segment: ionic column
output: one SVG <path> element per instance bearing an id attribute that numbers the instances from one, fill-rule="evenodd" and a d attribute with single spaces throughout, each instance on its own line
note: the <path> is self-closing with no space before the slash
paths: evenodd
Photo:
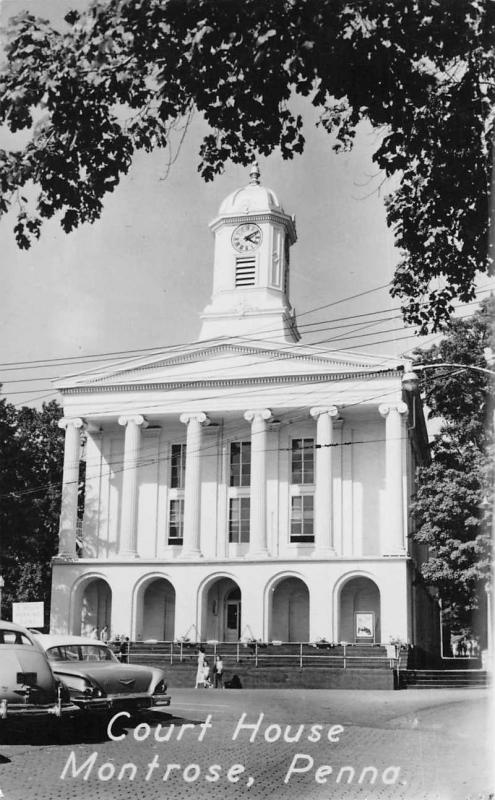
<path id="1" fill-rule="evenodd" d="M 59 530 L 59 556 L 63 558 L 77 558 L 76 543 L 78 495 L 80 451 L 81 447 L 80 434 L 84 424 L 83 420 L 79 418 L 64 418 L 58 421 L 58 426 L 65 430 L 65 438 L 61 506 Z"/>
<path id="2" fill-rule="evenodd" d="M 249 556 L 259 558 L 267 555 L 266 510 L 266 460 L 267 438 L 267 421 L 271 419 L 271 411 L 267 409 L 247 410 L 243 416 L 251 425 L 251 480 L 250 503 L 250 533 Z"/>
<path id="3" fill-rule="evenodd" d="M 310 410 L 311 416 L 316 419 L 315 490 L 314 502 L 315 506 L 315 514 L 314 518 L 315 528 L 315 556 L 335 556 L 333 537 L 333 484 L 332 461 L 333 419 L 338 416 L 338 410 L 336 406 L 316 407 Z"/>
<path id="4" fill-rule="evenodd" d="M 195 558 L 203 556 L 200 549 L 200 521 L 201 499 L 201 453 L 202 425 L 209 425 L 209 420 L 205 413 L 185 413 L 180 416 L 180 421 L 187 426 L 185 477 L 184 498 L 184 523 L 182 557 L 189 558 Z"/>
<path id="5" fill-rule="evenodd" d="M 121 518 L 119 550 L 119 555 L 125 557 L 137 557 L 137 514 L 138 492 L 138 477 L 139 461 L 141 453 L 141 432 L 148 424 L 142 415 L 124 415 L 119 417 L 118 423 L 125 427 L 124 455 L 122 489 Z"/>
<path id="6" fill-rule="evenodd" d="M 406 414 L 408 409 L 404 401 L 396 404 L 383 404 L 379 406 L 379 411 L 386 421 L 386 429 L 385 433 L 386 441 L 385 469 L 386 477 L 386 513 L 384 521 L 384 534 L 382 542 L 382 555 L 401 555 L 405 553 L 404 540 L 403 478 L 402 456 L 403 446 L 403 426 L 401 416 Z"/>

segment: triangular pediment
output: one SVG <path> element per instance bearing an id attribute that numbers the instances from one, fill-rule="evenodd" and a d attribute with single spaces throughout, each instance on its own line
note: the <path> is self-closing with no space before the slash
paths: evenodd
<path id="1" fill-rule="evenodd" d="M 163 352 L 142 358 L 130 359 L 67 377 L 58 381 L 56 386 L 61 390 L 87 390 L 93 388 L 152 388 L 170 385 L 192 385 L 200 383 L 246 381 L 314 375 L 358 376 L 364 373 L 396 369 L 399 362 L 395 359 L 371 356 L 349 352 L 333 351 L 305 345 L 272 343 L 266 341 L 246 342 L 239 339 L 227 339 L 223 341 L 199 342 L 186 346 L 172 347 Z"/>

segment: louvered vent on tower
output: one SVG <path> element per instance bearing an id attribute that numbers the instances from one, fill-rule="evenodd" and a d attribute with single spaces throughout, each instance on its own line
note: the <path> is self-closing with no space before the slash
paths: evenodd
<path id="1" fill-rule="evenodd" d="M 256 261 L 255 256 L 249 256 L 245 257 L 236 257 L 235 287 L 242 286 L 250 286 L 255 285 Z"/>

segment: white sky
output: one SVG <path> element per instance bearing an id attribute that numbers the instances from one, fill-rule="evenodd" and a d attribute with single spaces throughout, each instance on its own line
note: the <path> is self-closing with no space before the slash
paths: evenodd
<path id="1" fill-rule="evenodd" d="M 197 173 L 199 143 L 206 129 L 197 117 L 188 131 L 182 149 L 166 180 L 168 152 L 140 153 L 116 191 L 106 198 L 101 219 L 66 236 L 55 220 L 43 226 L 41 240 L 25 252 L 16 247 L 13 231 L 13 214 L 0 219 L 2 291 L 0 297 L 0 381 L 10 402 L 36 405 L 52 391 L 50 380 L 78 370 L 71 364 L 53 364 L 43 369 L 11 370 L 19 362 L 70 357 L 158 347 L 194 340 L 199 332 L 199 314 L 209 300 L 212 286 L 213 239 L 208 227 L 225 195 L 248 181 L 248 170 L 226 163 L 225 174 L 206 185 Z M 299 241 L 291 250 L 291 301 L 298 314 L 305 313 L 302 323 L 322 321 L 313 336 L 303 335 L 303 343 L 325 340 L 329 348 L 395 355 L 408 351 L 419 342 L 408 335 L 399 319 L 379 323 L 382 315 L 348 322 L 368 324 L 357 332 L 334 319 L 398 307 L 382 286 L 391 282 L 398 255 L 386 226 L 383 199 L 388 190 L 370 159 L 378 141 L 373 131 L 362 129 L 353 153 L 334 155 L 328 133 L 314 125 L 314 111 L 308 103 L 298 100 L 305 117 L 305 154 L 285 163 L 278 155 L 259 159 L 263 183 L 275 190 L 287 213 L 295 214 Z M 57 19 L 74 4 L 64 0 L 2 0 L 0 22 L 27 5 L 32 12 Z M 10 146 L 12 139 L 0 132 L 0 147 Z M 342 303 L 345 298 L 374 289 L 368 294 Z M 335 304 L 309 315 L 304 312 L 328 304 Z M 81 371 L 93 365 L 81 364 Z"/>

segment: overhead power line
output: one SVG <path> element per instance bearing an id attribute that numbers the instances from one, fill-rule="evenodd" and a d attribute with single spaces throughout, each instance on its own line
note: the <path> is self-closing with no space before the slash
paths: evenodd
<path id="1" fill-rule="evenodd" d="M 128 349 L 117 351 L 107 351 L 100 353 L 92 353 L 85 355 L 49 358 L 19 361 L 0 362 L 0 367 L 3 371 L 7 371 L 27 368 L 40 369 L 53 365 L 66 366 L 88 363 L 101 360 L 108 357 L 125 359 L 129 357 L 150 354 L 169 354 L 184 348 L 195 350 L 202 346 L 211 346 L 225 340 L 225 337 L 216 337 L 205 341 L 191 343 L 190 341 L 168 345 L 159 345 L 148 348 Z M 400 305 L 395 307 L 357 314 L 350 314 L 340 317 L 303 324 L 298 326 L 301 329 L 313 327 L 324 322 L 331 324 L 343 321 L 348 324 L 353 324 L 349 321 L 384 314 L 389 314 L 400 310 Z M 312 308 L 297 314 L 298 320 L 307 315 L 323 309 L 340 304 L 383 289 L 390 284 L 384 284 L 366 291 L 346 297 L 319 307 Z M 491 291 L 495 286 L 484 286 L 477 289 L 477 294 Z M 257 335 L 268 335 L 275 332 L 273 328 L 259 331 Z M 478 303 L 476 300 L 469 303 L 460 305 L 459 309 Z M 402 315 L 397 315 L 388 319 L 399 319 Z M 429 303 L 426 301 L 420 305 L 426 307 Z M 255 343 L 258 339 L 250 338 Z M 244 337 L 247 342 L 250 337 Z"/>
<path id="2" fill-rule="evenodd" d="M 385 318 L 371 322 L 364 322 L 354 329 L 360 332 L 346 336 L 334 336 L 319 340 L 307 345 L 308 349 L 314 349 L 314 356 L 346 351 L 350 348 L 315 349 L 318 345 L 341 341 L 350 341 L 362 338 L 363 328 L 374 326 L 387 321 L 392 320 L 396 317 L 390 317 L 389 320 Z M 384 344 L 410 338 L 410 335 L 400 337 L 396 336 L 377 341 L 370 341 L 368 337 L 362 342 L 358 342 L 351 345 L 351 350 L 360 349 L 367 346 L 372 347 L 378 344 Z M 43 376 L 4 380 L 2 385 L 17 383 L 39 383 L 45 381 L 60 379 L 56 376 Z M 282 353 L 287 352 L 292 354 L 296 359 L 303 354 L 297 352 L 297 345 L 290 343 L 278 346 L 278 352 Z M 391 328 L 366 334 L 366 337 L 381 335 L 387 333 L 400 333 L 416 326 L 407 326 L 399 328 Z M 18 390 L 2 392 L 6 397 L 12 394 L 27 394 L 39 392 L 39 389 L 33 390 Z M 223 354 L 218 360 L 227 361 L 237 358 L 237 354 Z M 227 369 L 231 367 L 216 363 L 215 367 L 217 375 L 221 369 Z M 320 333 L 334 328 L 325 326 L 320 329 L 315 329 L 312 333 Z M 201 359 L 190 360 L 189 364 L 197 363 L 202 360 Z M 115 364 L 117 369 L 119 364 Z M 21 369 L 17 367 L 12 369 Z M 126 364 L 125 360 L 122 365 Z"/>

